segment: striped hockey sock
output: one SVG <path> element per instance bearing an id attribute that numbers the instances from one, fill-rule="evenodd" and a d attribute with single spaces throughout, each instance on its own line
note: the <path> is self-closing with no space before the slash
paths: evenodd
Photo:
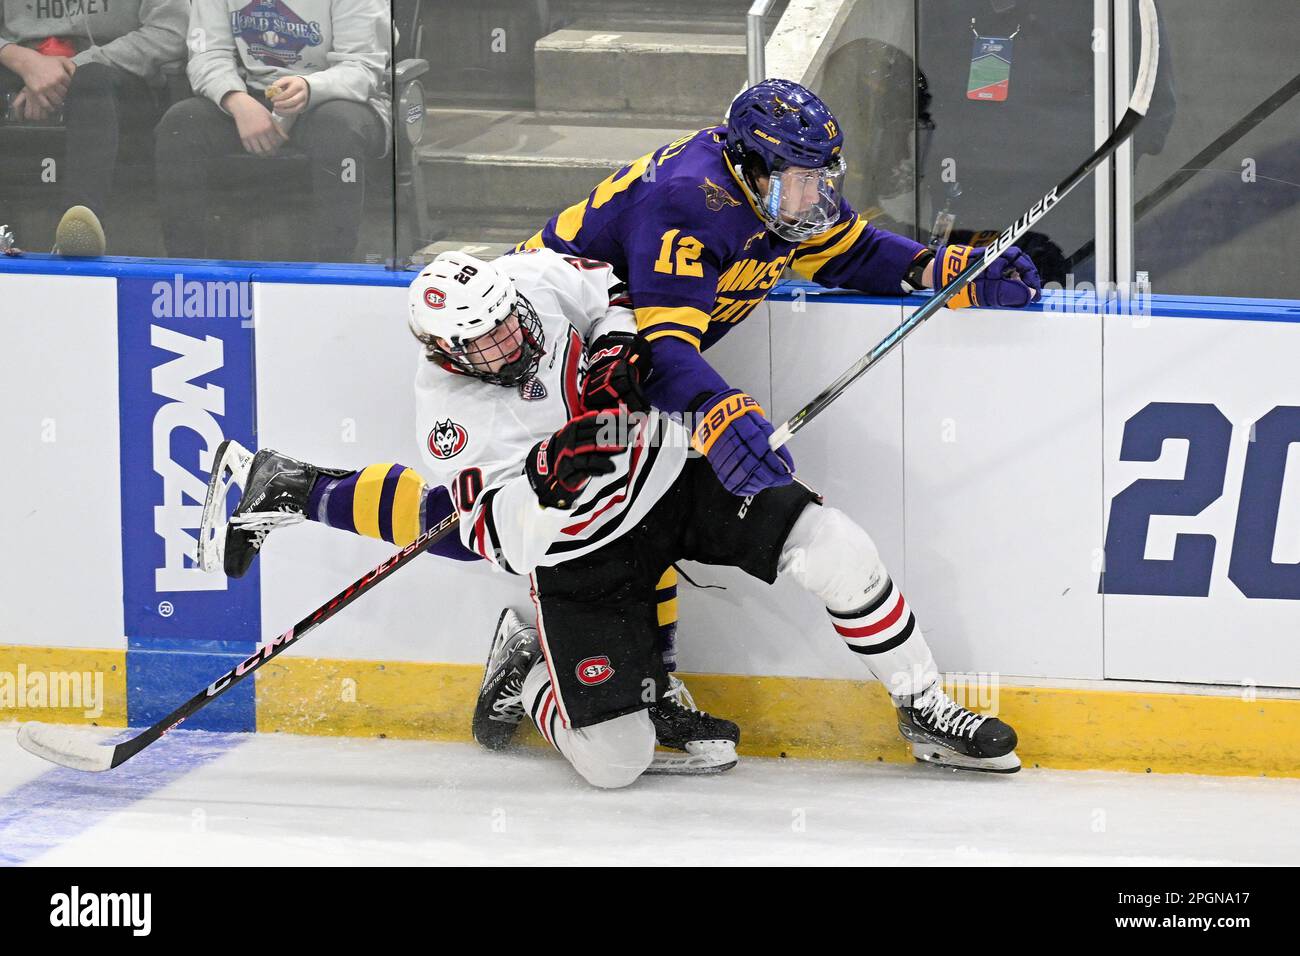
<path id="1" fill-rule="evenodd" d="M 428 528 L 437 524 L 453 512 L 453 504 L 444 486 L 427 487 L 419 474 L 411 468 L 395 463 L 378 463 L 340 477 L 322 474 L 315 482 L 308 499 L 306 514 L 308 519 L 345 531 L 386 541 L 400 547 L 409 544 Z M 465 561 L 479 560 L 479 556 L 463 546 L 458 535 L 452 533 L 430 548 L 430 553 Z"/>
<path id="2" fill-rule="evenodd" d="M 426 491 L 422 478 L 415 471 L 400 464 L 382 463 L 372 465 L 341 478 L 322 475 L 316 482 L 308 499 L 307 517 L 335 528 L 386 541 L 400 546 L 414 541 L 421 531 L 421 513 Z"/>
<path id="3" fill-rule="evenodd" d="M 896 698 L 917 694 L 937 678 L 937 668 L 911 608 L 890 577 L 886 576 L 882 587 L 863 607 L 845 612 L 828 608 L 834 628 L 852 651 L 861 656 L 871 671 Z"/>
<path id="4" fill-rule="evenodd" d="M 566 732 L 560 715 L 548 669 L 544 661 L 539 660 L 525 678 L 521 695 L 523 706 L 544 739 L 563 754 L 565 749 L 560 745 Z"/>
<path id="5" fill-rule="evenodd" d="M 676 670 L 676 638 L 678 615 L 677 592 L 678 577 L 676 569 L 670 566 L 663 574 L 656 586 L 657 617 L 658 627 L 658 646 L 667 672 L 671 673 Z"/>

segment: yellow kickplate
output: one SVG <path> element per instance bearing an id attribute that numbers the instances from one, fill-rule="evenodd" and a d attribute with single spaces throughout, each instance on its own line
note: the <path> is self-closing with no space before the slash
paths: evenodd
<path id="1" fill-rule="evenodd" d="M 1017 751 L 1026 767 L 1300 777 L 1300 700 L 1082 689 L 1077 688 L 997 687 L 997 714 L 1017 729 L 1020 739 Z M 471 716 L 482 672 L 480 665 L 280 658 L 257 673 L 257 730 L 315 734 L 469 741 Z M 701 708 L 736 721 L 742 728 L 741 754 L 863 761 L 911 761 L 911 750 L 898 734 L 893 704 L 877 683 L 790 677 L 699 674 L 683 676 Z M 524 743 L 537 743 L 540 739 L 525 729 Z"/>
<path id="2" fill-rule="evenodd" d="M 16 645 L 0 645 L 0 720 L 34 721 L 118 727 L 126 726 L 127 703 L 126 650 L 40 647 Z"/>

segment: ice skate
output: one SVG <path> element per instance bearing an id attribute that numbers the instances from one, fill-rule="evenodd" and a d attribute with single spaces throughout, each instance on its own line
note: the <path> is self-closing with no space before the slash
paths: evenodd
<path id="1" fill-rule="evenodd" d="M 199 567 L 211 572 L 221 566 L 228 577 L 239 578 L 245 574 L 260 550 L 267 535 L 274 529 L 303 521 L 308 498 L 316 479 L 322 474 L 344 476 L 347 471 L 320 468 L 288 457 L 270 449 L 263 449 L 253 454 L 234 440 L 225 440 L 217 449 L 202 515 L 197 554 Z M 242 488 L 242 495 L 228 522 L 223 521 L 227 493 L 233 484 Z"/>
<path id="2" fill-rule="evenodd" d="M 734 768 L 739 760 L 735 750 L 740 738 L 740 727 L 734 722 L 708 714 L 698 708 L 685 684 L 675 674 L 670 674 L 666 691 L 649 710 L 660 746 L 682 751 L 684 755 L 656 754 L 647 774 L 685 774 L 720 773 Z"/>
<path id="3" fill-rule="evenodd" d="M 1014 751 L 1017 741 L 1015 730 L 997 718 L 973 713 L 948 697 L 938 680 L 917 695 L 905 698 L 895 698 L 901 735 L 911 743 L 914 757 L 921 762 L 932 763 L 957 769 L 1014 774 L 1022 764 Z"/>
<path id="4" fill-rule="evenodd" d="M 540 657 L 536 628 L 523 622 L 511 608 L 505 608 L 500 615 L 487 661 L 472 724 L 473 738 L 483 747 L 490 750 L 501 750 L 510 742 L 525 716 L 521 697 L 524 679 Z"/>

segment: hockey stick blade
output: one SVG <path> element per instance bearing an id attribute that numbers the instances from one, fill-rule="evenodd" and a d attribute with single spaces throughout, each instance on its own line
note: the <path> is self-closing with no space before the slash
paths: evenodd
<path id="1" fill-rule="evenodd" d="M 1110 135 L 1089 158 L 1020 217 L 962 271 L 850 368 L 775 430 L 769 440 L 770 448 L 779 448 L 835 400 L 855 381 L 886 356 L 917 328 L 942 308 L 957 293 L 986 270 L 1006 249 L 1010 247 L 1128 139 L 1146 114 L 1154 88 L 1159 59 L 1157 17 L 1154 0 L 1139 0 L 1142 42 L 1137 75 L 1127 110 Z"/>
<path id="2" fill-rule="evenodd" d="M 400 567 L 404 566 L 459 526 L 459 513 L 454 512 L 349 586 L 277 638 L 259 646 L 252 654 L 161 720 L 127 740 L 116 744 L 102 744 L 89 732 L 31 722 L 20 725 L 17 742 L 27 751 L 50 762 L 76 770 L 100 772 L 115 768 L 157 740 L 212 701 L 248 677 L 320 624 L 329 619 Z"/>
<path id="3" fill-rule="evenodd" d="M 23 749 L 50 762 L 72 769 L 91 772 L 102 772 L 111 768 L 115 749 L 113 745 L 100 743 L 87 733 L 64 726 L 33 722 L 26 722 L 19 727 L 17 741 Z"/>

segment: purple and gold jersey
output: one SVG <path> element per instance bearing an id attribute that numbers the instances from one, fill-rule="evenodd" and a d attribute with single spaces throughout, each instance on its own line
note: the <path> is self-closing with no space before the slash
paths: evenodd
<path id="1" fill-rule="evenodd" d="M 841 197 L 839 221 L 827 231 L 801 243 L 784 240 L 766 227 L 724 155 L 725 127 L 713 127 L 690 134 L 637 159 L 599 184 L 587 198 L 560 213 L 520 248 L 546 247 L 565 254 L 606 261 L 627 281 L 638 328 L 655 351 L 656 379 L 675 371 L 691 378 L 678 387 L 656 388 L 655 403 L 666 410 L 686 410 L 701 393 L 727 387 L 712 369 L 706 378 L 699 355 L 750 314 L 768 295 L 786 267 L 819 284 L 878 294 L 899 294 L 904 273 L 924 246 L 868 224 Z M 697 355 L 693 362 L 681 353 L 683 342 Z"/>

